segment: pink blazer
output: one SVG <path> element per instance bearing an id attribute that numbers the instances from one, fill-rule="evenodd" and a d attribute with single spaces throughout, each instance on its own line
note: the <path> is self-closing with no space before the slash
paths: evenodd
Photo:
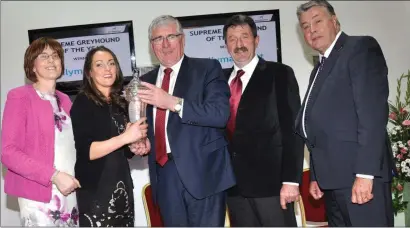
<path id="1" fill-rule="evenodd" d="M 55 171 L 54 164 L 54 139 L 55 135 L 54 117 L 52 107 L 49 102 L 41 99 L 36 92 L 32 85 L 26 85 L 10 90 L 8 94 L 4 110 L 2 125 L 2 148 L 1 161 L 8 170 L 5 177 L 4 189 L 6 194 L 42 202 L 49 202 L 51 198 L 51 193 L 52 185 L 50 180 L 52 175 Z M 60 99 L 63 110 L 68 114 L 70 114 L 71 102 L 68 96 L 56 90 L 57 95 Z"/>

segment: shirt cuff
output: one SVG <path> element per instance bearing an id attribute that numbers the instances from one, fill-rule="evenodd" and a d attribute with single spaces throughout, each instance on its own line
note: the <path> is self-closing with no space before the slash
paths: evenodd
<path id="1" fill-rule="evenodd" d="M 299 183 L 289 182 L 283 182 L 283 184 L 294 185 L 295 186 L 299 186 Z"/>
<path id="2" fill-rule="evenodd" d="M 370 175 L 358 174 L 356 174 L 356 177 L 364 178 L 369 179 L 374 179 L 374 176 Z"/>
<path id="3" fill-rule="evenodd" d="M 182 120 L 183 109 L 184 105 L 183 107 L 184 102 L 183 98 L 181 104 L 181 109 L 179 113 L 178 114 Z"/>

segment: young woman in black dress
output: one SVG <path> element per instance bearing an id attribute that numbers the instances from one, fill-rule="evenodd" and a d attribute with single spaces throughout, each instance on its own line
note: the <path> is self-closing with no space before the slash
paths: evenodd
<path id="1" fill-rule="evenodd" d="M 77 198 L 80 218 L 79 220 L 80 226 L 117 226 L 126 227 L 134 226 L 134 210 L 133 187 L 128 160 L 133 154 L 129 148 L 130 144 L 146 136 L 147 126 L 144 122 L 145 118 L 133 124 L 128 123 L 126 103 L 121 96 L 123 77 L 118 60 L 112 51 L 104 47 L 96 47 L 86 54 L 83 72 L 83 86 L 81 91 L 77 96 L 73 104 L 71 114 L 77 157 L 75 168 L 75 177 L 80 181 L 82 188 L 77 191 Z"/>

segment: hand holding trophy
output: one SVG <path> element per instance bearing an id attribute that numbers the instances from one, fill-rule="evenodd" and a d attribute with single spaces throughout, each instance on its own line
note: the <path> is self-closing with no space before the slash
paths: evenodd
<path id="1" fill-rule="evenodd" d="M 136 122 L 141 118 L 146 117 L 146 103 L 141 101 L 137 94 L 139 90 L 145 89 L 145 87 L 141 85 L 141 81 L 139 78 L 139 74 L 136 70 L 133 75 L 133 79 L 129 83 L 129 84 L 125 86 L 125 98 L 128 103 L 128 112 L 130 121 L 132 124 Z M 145 151 L 148 149 L 146 145 L 150 142 L 146 142 L 148 138 L 143 138 L 131 144 L 130 148 L 132 152 L 137 153 L 141 155 L 145 154 L 149 151 Z"/>

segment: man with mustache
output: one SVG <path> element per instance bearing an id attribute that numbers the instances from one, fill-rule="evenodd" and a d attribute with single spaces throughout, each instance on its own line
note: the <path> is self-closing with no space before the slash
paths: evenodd
<path id="1" fill-rule="evenodd" d="M 233 167 L 237 182 L 235 186 L 228 191 L 228 207 L 232 226 L 247 226 L 251 227 L 264 226 L 297 226 L 292 202 L 296 201 L 299 196 L 299 185 L 303 168 L 304 145 L 302 140 L 293 133 L 293 124 L 300 106 L 299 88 L 293 70 L 289 66 L 279 63 L 266 61 L 254 53 L 260 41 L 255 23 L 250 17 L 243 15 L 235 15 L 229 19 L 224 27 L 223 34 L 227 49 L 234 61 L 234 66 L 226 71 L 226 78 L 230 86 L 231 93 L 230 102 L 231 113 L 226 130 Z"/>

